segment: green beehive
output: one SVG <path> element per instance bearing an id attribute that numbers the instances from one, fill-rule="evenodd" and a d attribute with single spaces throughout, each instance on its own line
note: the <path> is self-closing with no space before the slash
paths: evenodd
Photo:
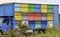
<path id="1" fill-rule="evenodd" d="M 28 4 L 28 12 L 34 12 L 34 4 Z"/>
<path id="2" fill-rule="evenodd" d="M 34 7 L 34 4 L 28 4 L 28 7 Z"/>
<path id="3" fill-rule="evenodd" d="M 30 8 L 29 6 L 28 11 L 30 12 L 34 12 L 34 7 L 32 7 Z"/>
<path id="4" fill-rule="evenodd" d="M 53 8 L 53 5 L 47 5 L 47 8 Z"/>
<path id="5" fill-rule="evenodd" d="M 53 13 L 53 5 L 47 5 L 47 10 L 49 13 Z"/>

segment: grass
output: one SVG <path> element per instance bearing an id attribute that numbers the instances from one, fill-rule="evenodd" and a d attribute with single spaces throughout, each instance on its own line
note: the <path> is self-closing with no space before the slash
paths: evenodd
<path id="1" fill-rule="evenodd" d="M 0 37 L 60 37 L 60 30 L 48 29 L 47 28 L 46 33 L 41 32 L 39 35 L 36 31 L 36 34 L 33 33 L 27 36 L 23 35 L 25 34 L 20 33 L 20 35 L 16 35 L 16 33 L 12 30 L 13 31 L 9 34 L 3 35 L 0 34 Z"/>
<path id="2" fill-rule="evenodd" d="M 46 33 L 43 33 L 42 30 L 40 34 L 38 34 L 36 30 L 35 34 L 34 32 L 26 36 L 22 33 L 26 30 L 27 30 L 26 26 L 22 26 L 20 32 L 19 30 L 20 34 L 18 35 L 16 34 L 14 30 L 10 30 L 8 34 L 4 35 L 1 35 L 0 33 L 0 37 L 60 37 L 60 30 L 56 30 L 53 28 L 48 28 L 46 29 Z M 23 29 L 23 30 L 22 31 L 22 29 Z"/>

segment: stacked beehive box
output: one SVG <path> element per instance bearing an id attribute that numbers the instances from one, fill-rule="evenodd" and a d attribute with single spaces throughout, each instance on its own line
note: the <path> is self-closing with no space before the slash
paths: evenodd
<path id="1" fill-rule="evenodd" d="M 48 25 L 51 27 L 53 27 L 53 24 L 55 28 L 58 28 L 58 17 L 59 9 L 59 5 L 47 4 L 33 4 L 19 3 L 9 3 L 11 4 L 6 4 L 0 5 L 0 13 L 1 11 L 0 16 L 10 16 L 14 17 L 14 18 L 16 22 L 15 21 L 16 25 L 20 25 L 19 26 L 23 24 L 29 25 L 28 26 L 28 28 L 31 29 L 35 29 L 40 28 L 45 29 L 49 26 Z M 12 21 L 11 20 L 11 22 L 12 22 Z"/>
<path id="2" fill-rule="evenodd" d="M 14 11 L 15 15 L 14 14 L 16 21 L 19 21 L 21 23 L 18 25 L 24 24 L 25 21 L 28 25 L 29 30 L 30 29 L 43 28 L 43 29 L 47 28 L 48 24 L 51 28 L 53 25 L 56 27 L 58 26 L 58 19 L 59 7 L 58 5 L 53 5 L 49 4 L 51 5 L 47 4 L 16 4 L 18 3 L 14 4 L 15 12 Z M 18 24 L 18 23 L 17 22 L 17 24 Z"/>

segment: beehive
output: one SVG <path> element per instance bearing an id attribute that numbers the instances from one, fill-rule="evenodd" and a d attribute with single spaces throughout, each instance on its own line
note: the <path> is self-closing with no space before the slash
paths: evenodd
<path id="1" fill-rule="evenodd" d="M 22 25 L 25 22 L 25 23 L 28 23 L 28 27 L 29 29 L 38 29 L 38 28 L 46 29 L 48 25 L 49 25 L 51 24 L 55 26 L 55 28 L 58 28 L 58 21 L 59 19 L 58 19 L 58 13 L 59 13 L 59 5 L 55 5 L 55 4 L 29 4 L 27 3 L 27 4 L 26 3 L 10 3 L 10 4 L 4 4 L 0 6 L 0 11 L 1 13 L 0 13 L 0 16 L 13 16 L 15 20 L 16 25 L 18 25 L 19 26 Z M 27 22 L 25 22 L 26 20 Z M 23 21 L 24 21 L 24 22 Z"/>
<path id="2" fill-rule="evenodd" d="M 21 5 L 22 7 L 18 6 L 23 9 L 20 12 L 22 12 L 22 14 L 23 16 L 22 17 L 26 17 L 22 19 L 21 21 L 23 21 L 23 19 L 25 19 L 25 22 L 27 20 L 28 21 L 28 27 L 29 27 L 29 29 L 38 29 L 38 28 L 46 29 L 48 27 L 48 24 L 50 26 L 52 25 L 52 26 L 54 25 L 56 29 L 58 25 L 58 13 L 59 11 L 58 10 L 59 10 L 59 6 L 58 5 L 52 5 L 52 4 L 23 4 L 24 3 L 18 5 Z M 27 14 L 27 15 L 23 15 L 23 13 Z M 57 16 L 55 17 L 55 16 Z M 19 11 L 18 11 L 19 12 Z M 26 19 L 25 18 L 26 18 Z M 17 20 L 17 19 L 16 20 Z M 57 23 L 56 23 L 57 22 Z"/>

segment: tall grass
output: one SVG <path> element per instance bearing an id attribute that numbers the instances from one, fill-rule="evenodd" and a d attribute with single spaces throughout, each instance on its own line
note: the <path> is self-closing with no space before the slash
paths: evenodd
<path id="1" fill-rule="evenodd" d="M 21 28 L 25 30 L 21 30 L 19 31 L 20 33 L 18 36 L 14 30 L 10 30 L 9 33 L 8 33 L 4 35 L 1 35 L 0 33 L 0 37 L 60 37 L 60 30 L 55 30 L 53 26 L 53 28 L 48 28 L 46 29 L 46 33 L 41 32 L 39 35 L 36 31 L 34 34 L 34 32 L 26 36 L 24 35 L 24 31 L 28 29 L 22 28 L 25 26 L 21 27 Z"/>
<path id="2" fill-rule="evenodd" d="M 46 32 L 46 33 L 41 32 L 40 34 L 36 33 L 37 34 L 33 34 L 33 33 L 25 37 L 59 37 L 60 37 L 60 30 L 58 30 L 48 29 Z M 20 33 L 20 35 L 16 35 L 16 34 L 12 29 L 11 34 L 1 35 L 0 33 L 0 37 L 24 37 L 26 36 L 24 34 Z"/>

